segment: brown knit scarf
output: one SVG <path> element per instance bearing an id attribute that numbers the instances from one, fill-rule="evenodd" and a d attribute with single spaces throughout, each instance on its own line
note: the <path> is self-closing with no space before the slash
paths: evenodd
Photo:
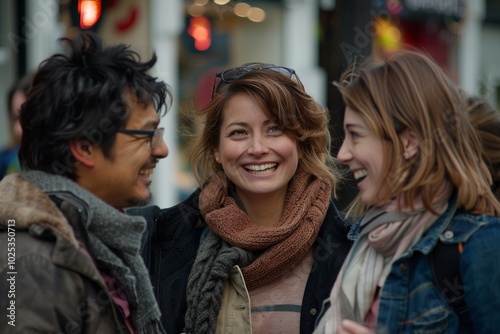
<path id="1" fill-rule="evenodd" d="M 230 245 L 259 254 L 255 261 L 242 269 L 243 275 L 248 289 L 252 290 L 277 278 L 286 270 L 302 261 L 314 243 L 327 211 L 331 195 L 331 186 L 300 168 L 290 182 L 283 213 L 277 226 L 271 227 L 260 226 L 253 223 L 245 212 L 239 207 L 234 199 L 225 193 L 223 181 L 224 177 L 216 177 L 202 190 L 199 203 L 201 212 L 212 232 L 220 237 Z"/>

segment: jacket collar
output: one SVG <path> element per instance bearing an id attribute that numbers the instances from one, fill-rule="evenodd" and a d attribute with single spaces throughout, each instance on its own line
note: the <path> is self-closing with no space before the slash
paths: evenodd
<path id="1" fill-rule="evenodd" d="M 65 216 L 51 198 L 35 186 L 25 180 L 18 174 L 12 174 L 4 178 L 0 184 L 0 228 L 5 227 L 8 220 L 15 220 L 15 230 L 27 230 L 32 235 L 37 238 L 54 241 L 54 248 L 51 257 L 53 263 L 62 267 L 72 270 L 88 277 L 97 282 L 103 287 L 105 286 L 93 262 L 82 244 L 75 235 L 75 231 L 68 222 Z M 67 206 L 69 212 L 71 207 Z M 79 210 L 73 207 L 77 212 Z"/>
<path id="2" fill-rule="evenodd" d="M 418 251 L 428 255 L 436 244 L 441 235 L 443 235 L 448 229 L 455 214 L 457 210 L 457 201 L 458 195 L 455 190 L 450 197 L 447 209 L 425 233 L 422 237 L 414 246 L 410 248 L 409 252 Z"/>
<path id="3" fill-rule="evenodd" d="M 75 247 L 78 247 L 78 243 L 75 237 L 73 230 L 62 213 L 54 203 L 45 193 L 35 186 L 25 180 L 18 174 L 12 174 L 4 178 L 0 184 L 0 227 L 5 227 L 8 220 L 15 220 L 15 228 L 18 230 L 25 230 L 33 228 L 41 233 L 41 229 L 33 227 L 34 224 L 45 229 L 49 229 L 66 239 Z"/>

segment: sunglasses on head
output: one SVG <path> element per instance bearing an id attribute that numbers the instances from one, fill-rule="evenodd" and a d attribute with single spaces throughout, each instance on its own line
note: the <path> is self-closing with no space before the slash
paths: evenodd
<path id="1" fill-rule="evenodd" d="M 215 76 L 212 93 L 212 98 L 218 90 L 222 82 L 227 84 L 237 80 L 244 75 L 252 71 L 259 70 L 272 70 L 282 74 L 291 79 L 294 74 L 295 74 L 295 70 L 286 67 L 273 65 L 255 64 L 248 64 L 242 66 L 231 68 L 218 73 Z"/>

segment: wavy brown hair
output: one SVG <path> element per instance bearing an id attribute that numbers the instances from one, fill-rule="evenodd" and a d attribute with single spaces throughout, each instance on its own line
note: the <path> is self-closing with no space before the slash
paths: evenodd
<path id="1" fill-rule="evenodd" d="M 239 94 L 246 94 L 256 101 L 264 111 L 268 117 L 274 121 L 284 129 L 285 134 L 297 142 L 299 151 L 299 166 L 304 168 L 317 177 L 331 184 L 334 196 L 337 183 L 340 177 L 338 164 L 330 152 L 331 138 L 328 126 L 329 122 L 329 115 L 326 109 L 312 98 L 305 90 L 297 75 L 293 74 L 292 79 L 271 69 L 254 69 L 231 83 L 220 85 L 208 105 L 196 112 L 202 121 L 201 135 L 197 136 L 191 151 L 191 164 L 200 188 L 212 177 L 218 177 L 223 175 L 221 166 L 216 163 L 214 156 L 214 148 L 218 147 L 220 138 L 220 130 L 223 119 L 223 113 L 230 99 Z"/>
<path id="2" fill-rule="evenodd" d="M 449 182 L 457 193 L 458 206 L 463 209 L 500 214 L 500 204 L 490 189 L 491 176 L 481 156 L 481 142 L 477 133 L 467 117 L 463 100 L 456 86 L 430 57 L 418 52 L 405 50 L 388 54 L 382 59 L 369 58 L 357 68 L 353 67 L 344 73 L 338 86 L 344 101 L 349 108 L 360 113 L 375 134 L 383 139 L 385 177 L 381 178 L 378 202 L 382 203 L 393 198 L 398 198 L 401 203 L 414 203 L 420 196 L 426 208 L 435 213 L 432 203 L 433 198 L 445 181 Z M 407 128 L 413 130 L 418 139 L 420 148 L 416 156 L 408 162 L 403 159 L 403 149 L 398 134 Z M 355 212 L 362 213 L 368 208 L 356 200 L 352 208 Z"/>

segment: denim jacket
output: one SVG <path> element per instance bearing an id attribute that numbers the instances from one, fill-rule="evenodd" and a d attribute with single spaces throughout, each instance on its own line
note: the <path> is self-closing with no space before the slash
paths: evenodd
<path id="1" fill-rule="evenodd" d="M 458 210 L 456 194 L 450 199 L 448 208 L 416 244 L 395 261 L 381 291 L 378 313 L 377 323 L 386 328 L 388 333 L 500 333 L 500 323 L 498 319 L 500 312 L 500 218 L 481 214 L 475 214 Z M 472 330 L 460 323 L 457 313 L 448 306 L 446 290 L 444 296 L 435 282 L 429 260 L 429 256 L 439 239 L 445 244 L 457 244 L 462 243 L 463 251 L 460 255 L 460 271 L 463 287 L 455 286 L 451 281 L 448 292 L 453 294 L 454 288 L 463 288 L 465 299 L 472 324 Z M 354 236 L 359 232 L 356 225 L 351 232 Z"/>

